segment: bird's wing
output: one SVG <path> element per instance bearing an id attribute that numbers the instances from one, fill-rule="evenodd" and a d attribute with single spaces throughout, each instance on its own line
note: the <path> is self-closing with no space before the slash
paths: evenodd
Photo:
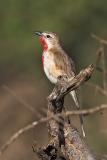
<path id="1" fill-rule="evenodd" d="M 71 66 L 72 69 L 75 74 L 76 74 L 76 69 L 74 61 L 70 58 Z"/>
<path id="2" fill-rule="evenodd" d="M 64 50 L 59 49 L 61 50 L 55 49 L 57 50 L 53 49 L 55 50 L 50 53 L 53 53 L 53 56 L 56 70 L 62 71 L 61 72 L 62 74 L 66 74 L 70 77 L 74 77 L 75 75 L 75 66 L 73 62 L 69 56 L 64 52 Z"/>

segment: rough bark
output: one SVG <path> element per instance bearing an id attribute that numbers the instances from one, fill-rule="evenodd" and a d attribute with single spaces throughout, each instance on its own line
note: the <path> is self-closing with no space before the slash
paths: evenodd
<path id="1" fill-rule="evenodd" d="M 68 117 L 59 115 L 61 116 L 58 116 L 49 120 L 48 122 L 48 126 L 49 140 L 48 145 L 43 148 L 39 148 L 37 152 L 38 156 L 43 160 L 95 160 L 95 158 L 91 152 L 85 141 L 74 126 L 70 122 Z M 77 88 L 91 77 L 92 73 L 94 69 L 92 65 L 90 65 L 85 69 L 80 72 L 77 76 L 72 79 L 72 80 L 67 78 L 66 75 L 58 77 L 58 82 L 52 92 L 48 98 L 48 116 L 51 116 L 55 115 L 59 113 L 65 112 L 64 109 L 64 98 L 70 91 L 75 89 Z"/>

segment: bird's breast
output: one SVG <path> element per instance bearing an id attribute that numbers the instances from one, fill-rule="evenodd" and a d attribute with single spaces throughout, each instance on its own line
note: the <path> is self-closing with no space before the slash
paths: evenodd
<path id="1" fill-rule="evenodd" d="M 46 67 L 48 69 L 53 67 L 54 64 L 55 66 L 54 61 L 53 55 L 48 52 L 43 52 L 42 58 L 42 62 L 45 69 Z"/>
<path id="2" fill-rule="evenodd" d="M 44 71 L 47 77 L 52 83 L 56 83 L 57 81 L 57 79 L 54 73 L 55 64 L 53 55 L 51 53 L 47 52 L 43 52 L 42 59 L 42 60 Z"/>

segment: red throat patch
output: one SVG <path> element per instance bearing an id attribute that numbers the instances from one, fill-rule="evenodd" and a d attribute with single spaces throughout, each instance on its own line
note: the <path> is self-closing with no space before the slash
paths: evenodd
<path id="1" fill-rule="evenodd" d="M 39 38 L 42 45 L 43 45 L 44 49 L 45 52 L 48 48 L 48 46 L 46 42 L 44 37 L 40 36 Z"/>

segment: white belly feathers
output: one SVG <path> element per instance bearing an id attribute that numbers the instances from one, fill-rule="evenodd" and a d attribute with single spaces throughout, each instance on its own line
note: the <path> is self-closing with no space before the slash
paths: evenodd
<path id="1" fill-rule="evenodd" d="M 57 78 L 53 75 L 52 70 L 52 69 L 54 65 L 54 61 L 52 56 L 51 56 L 46 52 L 44 52 L 42 56 L 43 56 L 43 61 L 44 71 L 48 79 L 53 83 L 57 83 Z"/>

